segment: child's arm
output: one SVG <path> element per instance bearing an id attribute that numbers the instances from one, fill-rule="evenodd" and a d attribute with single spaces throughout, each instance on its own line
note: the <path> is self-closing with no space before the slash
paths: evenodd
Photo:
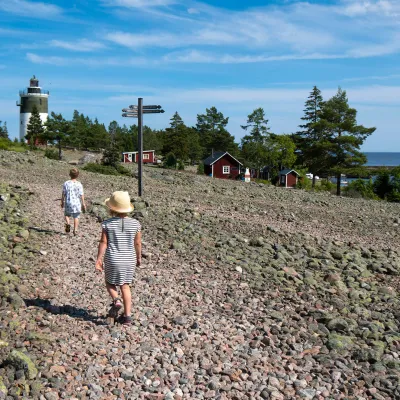
<path id="1" fill-rule="evenodd" d="M 82 193 L 81 197 L 81 201 L 82 207 L 84 212 L 86 212 L 86 206 L 84 196 Z"/>
<path id="2" fill-rule="evenodd" d="M 141 264 L 141 246 L 142 248 L 141 241 L 141 233 L 139 230 L 136 235 L 134 241 L 135 250 L 136 252 L 137 266 L 140 266 Z"/>
<path id="3" fill-rule="evenodd" d="M 63 189 L 61 199 L 61 207 L 63 210 L 64 206 L 64 202 L 65 196 L 64 187 Z"/>
<path id="4" fill-rule="evenodd" d="M 99 242 L 97 259 L 95 269 L 96 267 L 96 271 L 102 272 L 103 270 L 103 257 L 107 247 L 107 238 L 105 230 L 103 228 L 101 238 Z"/>

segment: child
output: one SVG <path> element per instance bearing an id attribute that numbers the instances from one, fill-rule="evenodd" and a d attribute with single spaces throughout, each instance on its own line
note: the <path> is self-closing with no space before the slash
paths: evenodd
<path id="1" fill-rule="evenodd" d="M 131 294 L 130 285 L 133 279 L 135 267 L 141 265 L 141 224 L 136 220 L 128 217 L 127 214 L 133 211 L 133 206 L 130 202 L 130 198 L 128 192 L 120 191 L 115 191 L 111 197 L 105 201 L 105 205 L 109 208 L 112 217 L 102 223 L 102 232 L 98 250 L 96 265 L 96 271 L 103 272 L 103 254 L 104 256 L 104 266 L 106 286 L 108 292 L 112 298 L 113 302 L 113 308 L 119 310 L 122 306 L 121 299 L 118 297 L 117 286 L 119 286 L 122 294 L 124 309 L 124 314 L 121 321 L 123 324 L 128 325 L 132 323 L 131 314 Z"/>
<path id="2" fill-rule="evenodd" d="M 86 208 L 83 191 L 83 187 L 81 183 L 77 181 L 79 174 L 79 170 L 76 168 L 72 168 L 69 174 L 71 179 L 65 182 L 63 186 L 61 202 L 61 208 L 64 208 L 65 222 L 65 232 L 69 233 L 71 228 L 70 221 L 70 217 L 72 217 L 74 222 L 74 230 L 73 232 L 75 236 L 78 234 L 79 218 L 82 208 L 85 213 Z"/>

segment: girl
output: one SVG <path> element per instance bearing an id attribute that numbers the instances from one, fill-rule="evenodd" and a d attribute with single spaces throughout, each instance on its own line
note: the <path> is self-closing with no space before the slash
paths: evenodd
<path id="1" fill-rule="evenodd" d="M 117 191 L 112 194 L 111 198 L 106 199 L 105 204 L 108 208 L 112 217 L 102 223 L 102 232 L 98 250 L 98 254 L 96 264 L 96 271 L 103 272 L 103 255 L 106 286 L 108 292 L 113 300 L 113 306 L 114 310 L 119 310 L 122 306 L 121 299 L 118 297 L 117 286 L 119 286 L 122 293 L 122 297 L 124 308 L 124 314 L 121 322 L 124 324 L 131 324 L 131 294 L 130 285 L 133 279 L 135 267 L 141 265 L 141 224 L 136 220 L 128 217 L 127 214 L 133 211 L 134 207 L 130 202 L 129 192 Z"/>

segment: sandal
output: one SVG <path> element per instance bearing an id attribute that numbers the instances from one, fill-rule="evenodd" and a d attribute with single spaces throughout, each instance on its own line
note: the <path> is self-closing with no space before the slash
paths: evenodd
<path id="1" fill-rule="evenodd" d="M 126 315 L 122 316 L 121 315 L 120 322 L 123 325 L 131 325 L 132 323 L 132 317 L 130 316 L 124 316 Z"/>
<path id="2" fill-rule="evenodd" d="M 114 299 L 113 300 L 113 305 L 117 310 L 121 309 L 123 304 L 122 305 L 122 300 L 118 297 Z"/>
<path id="3" fill-rule="evenodd" d="M 65 232 L 68 233 L 69 233 L 71 229 L 71 225 L 69 224 L 65 224 Z"/>

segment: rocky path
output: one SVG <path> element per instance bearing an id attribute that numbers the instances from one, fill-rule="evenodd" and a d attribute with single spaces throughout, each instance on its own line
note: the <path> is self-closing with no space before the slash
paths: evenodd
<path id="1" fill-rule="evenodd" d="M 204 184 L 204 179 L 175 175 L 165 177 L 149 172 L 146 180 L 149 206 L 142 212 L 144 261 L 132 286 L 134 325 L 129 327 L 106 325 L 104 317 L 110 303 L 101 276 L 95 273 L 94 266 L 100 229 L 97 216 L 105 212 L 95 203 L 117 189 L 131 189 L 132 178 L 109 178 L 83 173 L 82 178 L 88 200 L 93 202 L 92 213 L 81 216 L 81 237 L 63 234 L 62 212 L 57 200 L 69 166 L 32 157 L 32 163 L 22 161 L 11 171 L 4 163 L 0 168 L 0 179 L 4 182 L 26 186 L 34 193 L 24 205 L 29 214 L 32 240 L 40 244 L 41 252 L 30 261 L 31 274 L 20 291 L 27 306 L 3 315 L 8 327 L 15 321 L 16 348 L 28 352 L 40 372 L 33 384 L 16 391 L 23 378 L 8 365 L 4 367 L 10 400 L 24 394 L 27 398 L 56 399 L 387 399 L 400 398 L 399 370 L 398 295 L 391 285 L 400 273 L 399 254 L 389 248 L 366 214 L 356 213 L 357 205 L 347 199 L 349 206 L 339 211 L 354 218 L 353 227 L 345 225 L 342 232 L 329 222 L 336 209 L 327 208 L 328 199 L 324 197 L 279 198 L 281 191 L 269 197 L 270 189 L 258 188 L 243 194 L 242 187 L 223 183 Z M 339 242 L 345 232 L 353 232 L 350 242 L 362 241 L 363 235 L 357 236 L 357 222 L 361 219 L 371 226 L 370 235 L 376 235 L 375 248 Z M 281 216 L 277 211 L 291 201 L 314 205 Z M 395 213 L 389 206 L 385 209 L 385 228 L 397 235 Z M 301 214 L 314 214 L 322 229 L 314 233 Z M 322 237 L 330 230 L 337 240 Z M 243 218 L 243 206 L 248 208 L 248 218 Z"/>

